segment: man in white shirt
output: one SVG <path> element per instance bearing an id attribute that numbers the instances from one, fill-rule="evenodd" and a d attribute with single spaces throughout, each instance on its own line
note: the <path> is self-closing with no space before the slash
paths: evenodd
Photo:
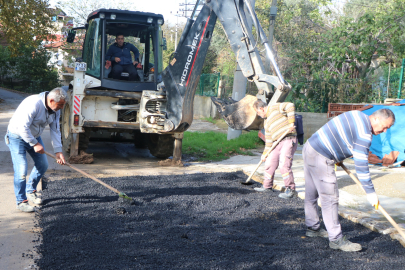
<path id="1" fill-rule="evenodd" d="M 40 136 L 47 125 L 49 125 L 52 143 L 58 164 L 65 164 L 65 159 L 62 152 L 61 135 L 59 127 L 60 110 L 65 106 L 67 94 L 62 88 L 56 88 L 51 91 L 29 96 L 23 100 L 16 110 L 8 125 L 8 130 L 5 139 L 6 143 L 10 150 L 14 169 L 14 188 L 18 209 L 24 212 L 33 212 L 35 208 L 28 204 L 28 201 L 38 205 L 42 204 L 42 200 L 36 195 L 36 188 L 40 180 L 45 173 L 48 167 L 48 162 L 45 153 L 44 145 Z M 35 164 L 32 170 L 28 181 L 26 181 L 27 171 L 27 163 L 26 152 L 31 156 Z"/>

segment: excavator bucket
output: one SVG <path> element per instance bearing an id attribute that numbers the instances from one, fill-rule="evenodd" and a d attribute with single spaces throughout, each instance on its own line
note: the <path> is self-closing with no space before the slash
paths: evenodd
<path id="1" fill-rule="evenodd" d="M 250 95 L 244 96 L 244 98 L 237 102 L 231 99 L 227 100 L 217 99 L 219 98 L 211 97 L 213 102 L 216 106 L 218 111 L 231 129 L 240 130 L 259 130 L 263 128 L 264 120 L 258 116 L 253 106 L 254 103 L 257 99 L 257 97 Z"/>

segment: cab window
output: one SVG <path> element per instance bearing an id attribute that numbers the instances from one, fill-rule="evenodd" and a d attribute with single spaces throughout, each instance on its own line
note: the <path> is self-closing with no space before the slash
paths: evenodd
<path id="1" fill-rule="evenodd" d="M 84 45 L 83 55 L 83 59 L 87 64 L 87 74 L 91 75 L 98 78 L 100 77 L 101 53 L 101 38 L 100 19 L 98 18 L 90 21 L 85 40 Z"/>

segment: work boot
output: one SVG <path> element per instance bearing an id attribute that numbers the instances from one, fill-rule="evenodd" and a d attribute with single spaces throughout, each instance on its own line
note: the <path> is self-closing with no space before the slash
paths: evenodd
<path id="1" fill-rule="evenodd" d="M 328 238 L 328 232 L 325 230 L 320 228 L 317 230 L 312 230 L 311 228 L 307 228 L 306 232 L 306 236 L 309 237 L 321 237 Z"/>
<path id="2" fill-rule="evenodd" d="M 343 251 L 350 252 L 360 251 L 362 248 L 360 244 L 350 242 L 350 241 L 345 238 L 347 237 L 343 237 L 339 239 L 334 241 L 330 241 L 329 243 L 329 247 L 333 249 L 339 249 Z"/>
<path id="3" fill-rule="evenodd" d="M 261 187 L 255 187 L 254 190 L 258 192 L 268 192 L 272 191 L 274 192 L 272 188 L 264 188 L 263 186 Z"/>
<path id="4" fill-rule="evenodd" d="M 30 194 L 26 194 L 28 201 L 29 201 L 35 204 L 40 205 L 42 204 L 42 200 L 41 198 L 37 196 L 37 195 L 35 190 L 34 192 Z"/>
<path id="5" fill-rule="evenodd" d="M 279 194 L 279 197 L 285 199 L 290 199 L 297 195 L 297 192 L 294 190 L 288 187 L 285 191 L 284 193 Z"/>
<path id="6" fill-rule="evenodd" d="M 28 204 L 28 200 L 24 200 L 24 201 L 20 203 L 17 205 L 17 209 L 18 209 L 23 212 L 34 212 L 34 207 L 32 207 L 32 206 Z"/>

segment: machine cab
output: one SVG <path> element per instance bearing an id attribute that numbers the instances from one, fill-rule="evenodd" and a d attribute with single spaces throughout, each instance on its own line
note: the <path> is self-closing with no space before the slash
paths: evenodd
<path id="1" fill-rule="evenodd" d="M 111 9 L 100 9 L 93 12 L 88 16 L 86 28 L 87 29 L 85 39 L 83 46 L 82 58 L 87 64 L 87 69 L 86 74 L 101 81 L 101 85 L 100 89 L 111 89 L 125 91 L 140 92 L 144 90 L 156 90 L 158 85 L 162 80 L 163 59 L 162 61 L 163 39 L 161 27 L 164 21 L 162 15 L 158 14 L 142 12 Z M 117 78 L 117 70 L 115 70 L 115 80 L 112 76 L 111 72 L 115 65 L 120 65 L 113 60 L 109 62 L 112 58 L 107 56 L 107 52 L 111 46 L 115 46 L 115 52 L 121 48 L 115 45 L 117 34 L 123 34 L 125 43 L 133 44 L 139 51 L 139 59 L 135 59 L 133 52 L 130 52 L 132 60 L 126 59 L 126 64 L 136 61 L 140 63 L 134 66 L 137 73 L 134 80 L 134 74 L 132 69 L 131 78 L 129 72 L 124 71 L 120 72 L 119 78 Z"/>

